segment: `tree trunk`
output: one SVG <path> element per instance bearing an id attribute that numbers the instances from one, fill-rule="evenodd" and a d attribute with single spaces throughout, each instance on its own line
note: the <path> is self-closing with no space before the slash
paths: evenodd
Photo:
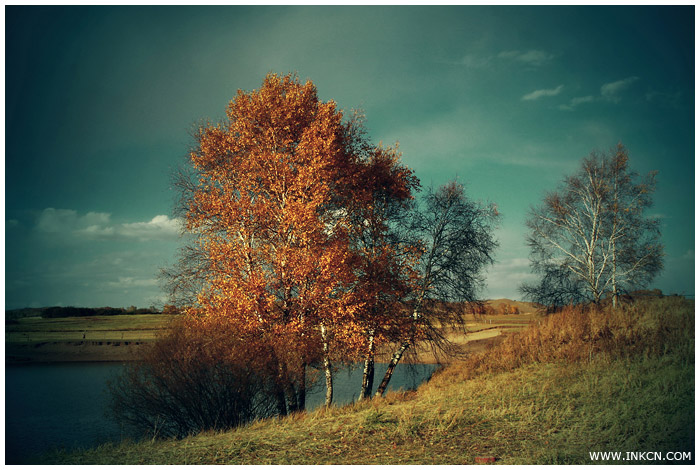
<path id="1" fill-rule="evenodd" d="M 370 397 L 373 386 L 374 376 L 374 330 L 370 330 L 368 339 L 369 341 L 368 349 L 364 364 L 362 384 L 359 400 L 362 400 Z"/>
<path id="2" fill-rule="evenodd" d="M 375 392 L 375 397 L 381 397 L 384 393 L 388 385 L 394 370 L 397 365 L 401 359 L 404 353 L 408 348 L 410 346 L 410 342 L 404 342 L 396 353 L 393 355 L 383 379 L 378 388 L 376 394 Z"/>
<path id="3" fill-rule="evenodd" d="M 304 362 L 301 366 L 300 374 L 301 374 L 299 386 L 297 392 L 297 411 L 305 411 L 306 387 L 306 365 Z"/>
<path id="4" fill-rule="evenodd" d="M 277 410 L 280 416 L 287 416 L 287 410 L 285 394 L 283 386 L 279 384 L 275 384 L 275 395 Z"/>
<path id="5" fill-rule="evenodd" d="M 614 309 L 618 308 L 617 307 L 617 301 L 618 293 L 617 289 L 616 272 L 617 265 L 616 264 L 616 246 L 614 238 L 612 244 L 612 304 Z"/>
<path id="6" fill-rule="evenodd" d="M 333 384 L 332 369 L 329 354 L 329 347 L 326 328 L 324 324 L 320 325 L 323 344 L 323 363 L 325 374 L 326 389 L 325 402 L 325 407 L 328 408 L 331 406 L 333 398 Z"/>
<path id="7" fill-rule="evenodd" d="M 292 406 L 288 399 L 288 378 L 286 372 L 286 368 L 283 363 L 279 362 L 278 365 L 277 382 L 275 386 L 275 391 L 278 411 L 281 416 L 286 416 L 290 410 L 287 406 L 288 403 L 290 409 Z"/>

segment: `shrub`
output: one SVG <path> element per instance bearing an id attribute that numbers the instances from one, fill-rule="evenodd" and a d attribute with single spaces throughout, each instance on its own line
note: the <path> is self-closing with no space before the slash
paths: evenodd
<path id="1" fill-rule="evenodd" d="M 123 373 L 110 383 L 111 396 L 110 413 L 121 423 L 143 435 L 150 434 L 165 437 L 181 437 L 205 430 L 223 430 L 235 427 L 255 419 L 274 415 L 277 409 L 274 397 L 277 389 L 274 381 L 275 373 L 269 362 L 269 356 L 262 351 L 253 349 L 222 324 L 215 327 L 202 325 L 191 319 L 181 319 L 147 351 L 142 361 L 127 365 Z"/>

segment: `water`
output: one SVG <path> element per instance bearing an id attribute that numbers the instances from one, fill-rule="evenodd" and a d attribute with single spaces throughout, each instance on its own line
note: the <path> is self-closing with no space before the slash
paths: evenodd
<path id="1" fill-rule="evenodd" d="M 333 404 L 340 405 L 350 403 L 358 398 L 362 381 L 362 363 L 355 367 L 337 371 L 333 377 Z M 408 390 L 416 388 L 430 377 L 437 367 L 433 364 L 417 364 L 412 366 L 405 364 L 398 364 L 393 373 L 388 390 Z M 308 409 L 313 409 L 325 403 L 325 376 L 319 375 L 316 385 L 307 392 L 306 399 L 306 405 Z M 373 386 L 373 392 L 375 392 L 386 371 L 386 364 L 375 364 L 375 370 Z"/>
<path id="2" fill-rule="evenodd" d="M 118 441 L 127 436 L 117 424 L 106 416 L 107 404 L 109 400 L 107 381 L 117 376 L 123 368 L 122 363 L 65 363 L 53 364 L 10 365 L 5 368 L 5 464 L 21 463 L 26 458 L 56 448 L 72 449 L 93 447 L 108 441 Z M 361 366 L 338 371 L 334 376 L 334 404 L 339 405 L 350 403 L 357 398 L 361 383 L 362 371 Z M 400 363 L 395 370 L 389 386 L 390 390 L 415 388 L 429 377 L 435 369 L 436 365 L 422 365 L 410 366 Z M 310 389 L 307 395 L 307 409 L 313 409 L 323 404 L 325 397 L 325 384 L 320 383 Z M 375 391 L 386 369 L 386 365 L 377 364 L 375 368 Z M 324 382 L 323 377 L 319 375 L 319 382 Z"/>
<path id="3" fill-rule="evenodd" d="M 28 456 L 58 447 L 72 448 L 91 447 L 110 440 L 116 441 L 122 437 L 121 429 L 116 423 L 106 418 L 108 395 L 106 384 L 109 379 L 118 374 L 122 367 L 121 363 L 65 363 L 61 364 L 37 364 L 5 367 L 5 454 L 6 464 L 17 463 Z"/>

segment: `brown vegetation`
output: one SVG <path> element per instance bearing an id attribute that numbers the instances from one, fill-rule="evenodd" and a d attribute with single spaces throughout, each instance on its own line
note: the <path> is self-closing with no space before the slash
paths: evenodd
<path id="1" fill-rule="evenodd" d="M 688 301 L 679 296 L 624 304 L 617 308 L 588 306 L 565 307 L 560 313 L 539 318 L 521 333 L 508 335 L 495 349 L 490 349 L 446 370 L 445 373 L 461 377 L 470 377 L 486 372 L 513 370 L 525 364 L 564 361 L 568 363 L 588 362 L 601 358 L 608 360 L 634 356 L 660 356 L 672 349 L 679 349 L 681 354 L 689 358 L 693 358 L 694 342 L 687 332 L 694 330 L 694 317 L 690 315 L 671 314 L 677 311 L 688 311 Z"/>

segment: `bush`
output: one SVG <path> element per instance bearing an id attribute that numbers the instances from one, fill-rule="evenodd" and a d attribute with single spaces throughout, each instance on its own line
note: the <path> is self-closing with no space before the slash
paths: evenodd
<path id="1" fill-rule="evenodd" d="M 200 325 L 193 320 L 181 319 L 147 351 L 142 361 L 127 365 L 125 371 L 111 383 L 111 414 L 121 423 L 143 435 L 166 437 L 181 437 L 205 430 L 226 430 L 259 418 L 271 416 L 277 413 L 275 371 L 261 359 L 269 360 L 269 355 L 246 344 L 224 326 L 213 327 Z"/>

